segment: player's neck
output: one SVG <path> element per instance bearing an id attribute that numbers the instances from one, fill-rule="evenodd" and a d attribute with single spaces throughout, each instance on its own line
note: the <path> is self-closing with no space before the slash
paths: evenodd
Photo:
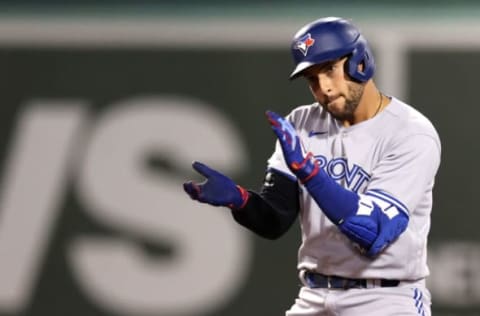
<path id="1" fill-rule="evenodd" d="M 352 119 L 341 122 L 346 127 L 365 121 L 374 117 L 380 113 L 389 103 L 389 99 L 381 93 L 381 91 L 377 89 L 373 81 L 369 81 L 366 85 L 363 95 L 357 108 Z"/>

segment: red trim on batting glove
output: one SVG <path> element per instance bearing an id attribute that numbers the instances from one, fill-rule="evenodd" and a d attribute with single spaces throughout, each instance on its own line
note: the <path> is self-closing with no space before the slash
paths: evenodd
<path id="1" fill-rule="evenodd" d="M 232 209 L 237 210 L 244 208 L 248 201 L 250 196 L 249 192 L 244 188 L 238 185 L 236 185 L 236 186 L 239 191 L 241 195 L 242 202 L 241 206 L 237 208 L 233 203 L 229 204 L 228 207 Z"/>
<path id="2" fill-rule="evenodd" d="M 240 209 L 244 208 L 248 201 L 250 196 L 249 192 L 244 188 L 238 185 L 237 186 L 241 194 L 241 197 L 243 201 L 242 205 L 238 208 Z"/>
<path id="3" fill-rule="evenodd" d="M 302 184 L 304 184 L 313 177 L 317 174 L 318 174 L 319 170 L 319 165 L 315 160 L 314 165 L 314 170 L 305 178 L 300 180 Z"/>
<path id="4" fill-rule="evenodd" d="M 302 162 L 301 163 L 293 162 L 292 161 L 291 166 L 295 171 L 302 169 L 311 158 L 312 156 L 313 158 L 313 154 L 312 152 L 308 152 L 306 156 Z"/>
<path id="5" fill-rule="evenodd" d="M 310 160 L 314 165 L 312 172 L 309 175 L 302 179 L 300 179 L 300 181 L 303 185 L 305 183 L 317 174 L 318 174 L 320 168 L 317 160 L 312 157 L 314 157 L 312 152 L 308 152 L 306 156 L 302 162 L 301 163 L 293 162 L 291 164 L 292 170 L 293 168 L 295 172 L 296 171 L 303 169 Z"/>

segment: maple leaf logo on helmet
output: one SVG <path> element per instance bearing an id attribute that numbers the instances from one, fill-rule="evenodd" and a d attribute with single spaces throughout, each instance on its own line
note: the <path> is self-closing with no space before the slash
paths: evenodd
<path id="1" fill-rule="evenodd" d="M 310 33 L 307 33 L 307 34 L 300 38 L 294 45 L 294 49 L 296 49 L 300 50 L 303 54 L 305 56 L 307 55 L 308 51 L 308 50 L 315 42 L 316 41 L 312 38 Z"/>

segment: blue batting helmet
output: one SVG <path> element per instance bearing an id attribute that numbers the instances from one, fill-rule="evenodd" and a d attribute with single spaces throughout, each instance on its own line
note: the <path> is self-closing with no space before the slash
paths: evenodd
<path id="1" fill-rule="evenodd" d="M 307 68 L 327 61 L 331 61 L 345 56 L 349 57 L 346 63 L 346 71 L 351 78 L 360 82 L 364 82 L 368 80 L 373 76 L 375 69 L 375 65 L 373 56 L 366 40 L 361 34 L 359 30 L 347 20 L 335 17 L 328 17 L 319 19 L 308 24 L 301 28 L 295 35 L 293 39 L 291 49 L 295 64 L 295 68 L 290 77 L 291 80 L 297 77 Z M 363 69 L 358 69 L 360 64 L 363 64 Z"/>

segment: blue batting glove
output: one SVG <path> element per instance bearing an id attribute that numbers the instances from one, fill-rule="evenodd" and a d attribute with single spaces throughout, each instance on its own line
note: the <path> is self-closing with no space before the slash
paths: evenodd
<path id="1" fill-rule="evenodd" d="M 232 209 L 239 209 L 244 207 L 248 201 L 249 195 L 248 191 L 240 186 L 236 185 L 231 179 L 206 165 L 199 162 L 193 162 L 192 167 L 207 179 L 201 183 L 196 183 L 192 181 L 187 182 L 183 184 L 185 192 L 194 200 L 216 206 L 226 206 Z"/>
<path id="2" fill-rule="evenodd" d="M 306 182 L 316 174 L 318 173 L 319 169 L 318 163 L 310 152 L 304 155 L 302 151 L 302 143 L 296 131 L 291 122 L 276 113 L 271 111 L 267 111 L 266 114 L 271 126 L 279 141 L 282 149 L 285 161 L 290 169 L 302 183 Z"/>

